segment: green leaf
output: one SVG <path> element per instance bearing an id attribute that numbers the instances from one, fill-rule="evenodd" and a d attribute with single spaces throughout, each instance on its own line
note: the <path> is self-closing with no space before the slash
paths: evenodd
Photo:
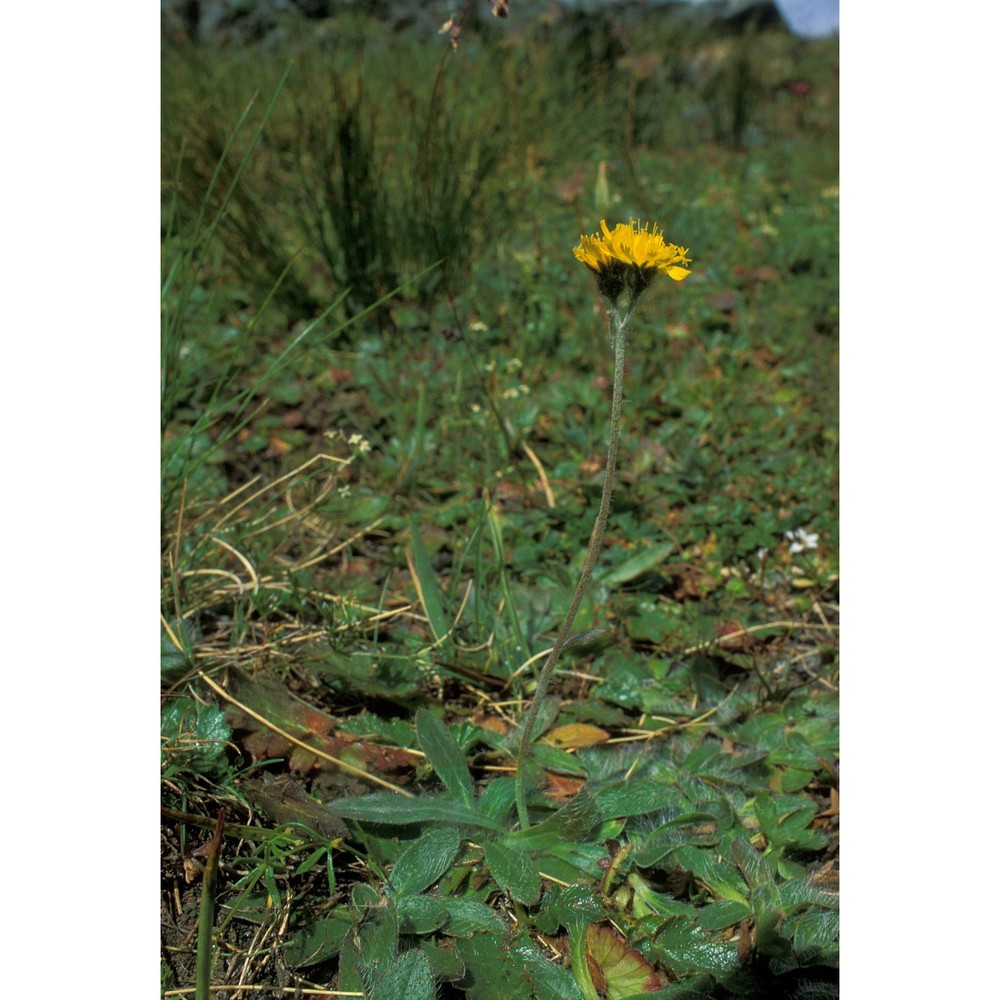
<path id="1" fill-rule="evenodd" d="M 430 934 L 440 929 L 448 920 L 448 911 L 442 903 L 443 899 L 450 898 L 431 895 L 405 896 L 398 901 L 397 908 L 401 933 L 412 935 Z"/>
<path id="2" fill-rule="evenodd" d="M 651 942 L 650 951 L 675 972 L 683 974 L 688 972 L 703 971 L 718 977 L 734 971 L 740 966 L 735 944 L 719 940 L 716 936 L 708 934 L 689 918 L 674 917 L 661 924 Z"/>
<path id="3" fill-rule="evenodd" d="M 632 906 L 636 916 L 640 918 L 653 914 L 666 917 L 673 916 L 692 917 L 692 906 L 688 904 L 655 891 L 636 873 L 629 873 L 628 882 L 634 893 Z"/>
<path id="4" fill-rule="evenodd" d="M 449 798 L 440 798 L 429 796 L 409 799 L 391 792 L 377 792 L 370 795 L 331 801 L 328 805 L 331 811 L 344 818 L 388 825 L 402 825 L 427 822 L 444 822 L 464 826 L 471 826 L 502 832 L 506 829 L 502 824 L 480 813 Z"/>
<path id="5" fill-rule="evenodd" d="M 516 800 L 516 783 L 513 778 L 502 777 L 491 780 L 480 795 L 478 802 L 478 812 L 482 815 L 499 822 L 504 820 L 509 814 L 513 808 Z"/>
<path id="6" fill-rule="evenodd" d="M 546 887 L 536 919 L 538 930 L 545 934 L 556 934 L 560 927 L 580 929 L 604 917 L 604 906 L 595 894 L 595 889 L 579 883 L 562 886 L 556 886 L 550 883 Z"/>
<path id="7" fill-rule="evenodd" d="M 420 948 L 428 958 L 432 973 L 437 981 L 454 981 L 462 978 L 465 972 L 465 965 L 454 952 L 443 947 L 438 947 L 425 938 L 419 941 Z"/>
<path id="8" fill-rule="evenodd" d="M 452 937 L 467 937 L 480 932 L 487 932 L 491 934 L 504 934 L 509 930 L 506 922 L 493 908 L 474 900 L 429 894 L 409 896 L 399 900 L 397 906 L 401 932 L 408 934 L 424 934 L 439 930 Z"/>
<path id="9" fill-rule="evenodd" d="M 515 943 L 510 948 L 510 952 L 517 961 L 521 962 L 529 973 L 535 1000 L 584 1000 L 583 992 L 569 971 L 546 956 L 533 944 L 523 936 L 519 936 Z"/>
<path id="10" fill-rule="evenodd" d="M 772 958 L 788 958 L 792 952 L 792 942 L 784 935 L 782 926 L 785 922 L 786 916 L 782 910 L 766 910 L 758 915 L 754 942 L 756 948 L 759 952 Z"/>
<path id="11" fill-rule="evenodd" d="M 419 838 L 404 849 L 395 864 L 390 879 L 390 886 L 397 897 L 419 894 L 438 880 L 453 861 L 459 850 L 459 837 L 455 831 L 447 828 L 433 827 L 424 832 Z"/>
<path id="12" fill-rule="evenodd" d="M 701 910 L 698 915 L 699 925 L 707 930 L 721 930 L 738 924 L 752 915 L 752 909 L 745 903 L 733 900 L 728 900 L 711 904 Z"/>
<path id="13" fill-rule="evenodd" d="M 338 989 L 345 991 L 358 991 L 379 977 L 384 970 L 390 966 L 395 958 L 398 938 L 398 922 L 396 910 L 391 900 L 383 896 L 377 896 L 378 903 L 367 906 L 359 924 L 349 930 L 343 939 L 339 962 Z"/>
<path id="14" fill-rule="evenodd" d="M 717 843 L 719 839 L 718 823 L 715 816 L 706 812 L 692 812 L 681 815 L 661 825 L 640 841 L 632 856 L 634 863 L 640 867 L 650 867 L 675 848 L 686 843 L 691 843 L 708 846 Z"/>
<path id="15" fill-rule="evenodd" d="M 598 812 L 601 819 L 623 818 L 661 811 L 677 801 L 678 793 L 676 789 L 661 783 L 642 783 L 630 781 L 625 781 L 618 784 L 603 788 L 594 793 L 597 802 Z"/>
<path id="16" fill-rule="evenodd" d="M 285 961 L 294 968 L 301 968 L 327 961 L 339 954 L 342 942 L 348 930 L 356 923 L 356 919 L 348 910 L 341 908 L 330 912 L 300 929 L 288 939 L 286 947 L 283 953 Z"/>
<path id="17" fill-rule="evenodd" d="M 434 639 L 439 641 L 450 632 L 449 622 L 444 613 L 442 606 L 442 592 L 433 570 L 429 556 L 417 526 L 415 516 L 410 517 L 410 539 L 414 570 L 422 604 L 427 614 Z"/>
<path id="18" fill-rule="evenodd" d="M 184 650 L 177 647 L 166 629 L 161 626 L 161 672 L 166 675 L 178 673 L 190 666 L 190 659 Z M 178 621 L 174 620 L 171 624 L 176 636 L 178 629 Z"/>
<path id="19" fill-rule="evenodd" d="M 780 850 L 785 847 L 792 847 L 802 850 L 820 850 L 826 843 L 826 837 L 817 831 L 807 829 L 818 809 L 814 801 L 797 799 L 794 806 L 782 814 L 778 811 L 783 806 L 768 796 L 758 795 L 754 802 L 754 812 L 768 841 L 770 849 Z"/>
<path id="20" fill-rule="evenodd" d="M 586 777 L 587 771 L 576 756 L 562 749 L 543 743 L 536 742 L 533 746 L 531 752 L 533 761 L 546 770 L 578 777 Z"/>
<path id="21" fill-rule="evenodd" d="M 564 840 L 576 841 L 583 840 L 599 821 L 597 805 L 592 795 L 584 789 L 553 814 L 538 824 L 526 830 L 515 831 L 501 838 L 505 843 L 528 851 L 541 849 Z"/>
<path id="22" fill-rule="evenodd" d="M 757 890 L 763 887 L 774 885 L 773 863 L 753 847 L 745 837 L 737 837 L 732 844 L 730 850 L 734 862 L 742 873 L 746 882 L 752 890 Z"/>
<path id="23" fill-rule="evenodd" d="M 519 849 L 506 847 L 496 842 L 487 842 L 484 847 L 485 860 L 492 876 L 502 889 L 517 901 L 526 905 L 532 905 L 537 901 L 541 891 L 541 879 L 527 854 Z"/>
<path id="24" fill-rule="evenodd" d="M 224 712 L 186 697 L 168 701 L 161 713 L 161 737 L 163 741 L 163 755 L 171 774 L 182 768 L 197 773 L 213 776 L 225 771 L 225 750 L 232 733 Z"/>
<path id="25" fill-rule="evenodd" d="M 506 936 L 478 934 L 468 940 L 459 941 L 455 951 L 466 966 L 466 975 L 463 981 L 467 996 L 475 1000 L 511 1000 L 518 997 L 527 1000 L 533 996 L 532 980 L 526 963 L 517 956 L 511 954 Z"/>
<path id="26" fill-rule="evenodd" d="M 667 542 L 649 546 L 616 566 L 607 573 L 600 577 L 600 583 L 609 588 L 622 584 L 654 570 L 665 561 L 670 554 L 675 551 L 676 547 L 673 543 Z"/>
<path id="27" fill-rule="evenodd" d="M 418 949 L 412 949 L 397 957 L 376 981 L 372 989 L 365 992 L 369 1000 L 399 1000 L 404 997 L 408 1000 L 435 1000 L 436 988 L 428 957 L 424 952 Z"/>
<path id="28" fill-rule="evenodd" d="M 418 741 L 429 762 L 450 792 L 459 802 L 470 808 L 474 808 L 473 784 L 463 751 L 446 725 L 427 709 L 420 709 L 416 714 L 415 725 Z"/>
<path id="29" fill-rule="evenodd" d="M 719 856 L 714 848 L 699 848 L 689 845 L 684 845 L 674 851 L 673 857 L 678 864 L 707 886 L 713 893 L 722 898 L 746 903 L 747 887 L 738 870 Z"/>

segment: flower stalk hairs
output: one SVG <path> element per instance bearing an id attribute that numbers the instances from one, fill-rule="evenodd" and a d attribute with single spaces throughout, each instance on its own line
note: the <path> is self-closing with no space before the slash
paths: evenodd
<path id="1" fill-rule="evenodd" d="M 594 273 L 598 289 L 608 305 L 609 333 L 614 354 L 614 371 L 608 454 L 602 495 L 579 582 L 554 643 L 538 675 L 535 692 L 525 716 L 518 752 L 515 782 L 517 806 L 521 830 L 530 826 L 525 787 L 525 762 L 533 742 L 539 707 L 545 696 L 561 652 L 571 641 L 569 634 L 598 557 L 607 522 L 617 460 L 624 378 L 626 337 L 638 299 L 658 274 L 665 274 L 677 282 L 689 276 L 687 249 L 666 242 L 657 225 L 640 227 L 636 221 L 617 224 L 612 231 L 602 219 L 600 233 L 580 236 L 580 245 L 574 248 L 574 255 Z"/>

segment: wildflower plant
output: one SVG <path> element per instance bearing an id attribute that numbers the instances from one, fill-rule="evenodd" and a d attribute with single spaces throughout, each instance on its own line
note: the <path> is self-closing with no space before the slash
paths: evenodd
<path id="1" fill-rule="evenodd" d="M 598 289 L 608 305 L 609 334 L 614 356 L 614 369 L 608 454 L 602 495 L 579 581 L 555 641 L 538 675 L 535 693 L 526 713 L 518 751 L 516 774 L 516 801 L 521 829 L 530 827 L 525 790 L 525 762 L 533 740 L 538 713 L 561 653 L 572 640 L 569 634 L 596 562 L 606 527 L 612 494 L 620 433 L 626 338 L 639 298 L 658 274 L 665 274 L 677 282 L 690 275 L 688 249 L 667 242 L 657 225 L 640 227 L 635 220 L 618 224 L 611 230 L 602 218 L 600 232 L 592 236 L 582 235 L 573 255 L 594 273 Z"/>

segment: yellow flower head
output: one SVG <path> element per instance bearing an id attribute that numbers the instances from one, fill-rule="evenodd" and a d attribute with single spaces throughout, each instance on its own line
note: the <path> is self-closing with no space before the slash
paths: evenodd
<path id="1" fill-rule="evenodd" d="M 574 248 L 574 255 L 596 274 L 600 291 L 614 302 L 627 287 L 633 299 L 645 289 L 655 274 L 664 273 L 678 281 L 683 280 L 691 271 L 680 265 L 689 264 L 688 250 L 666 242 L 656 223 L 650 231 L 648 223 L 640 229 L 637 221 L 630 219 L 629 224 L 618 223 L 612 231 L 604 220 L 600 221 L 602 232 L 591 236 L 581 235 L 579 246 Z"/>

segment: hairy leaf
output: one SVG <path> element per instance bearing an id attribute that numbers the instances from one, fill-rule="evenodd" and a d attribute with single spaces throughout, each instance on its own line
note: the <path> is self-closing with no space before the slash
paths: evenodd
<path id="1" fill-rule="evenodd" d="M 347 910 L 341 908 L 330 912 L 302 928 L 290 937 L 283 953 L 285 961 L 294 968 L 306 967 L 326 961 L 339 954 L 342 942 L 349 929 L 356 923 L 356 918 Z"/>
<path id="2" fill-rule="evenodd" d="M 584 1000 L 584 993 L 569 971 L 546 956 L 530 941 L 521 935 L 510 948 L 510 953 L 518 961 L 522 963 L 530 976 L 535 1000 Z"/>
<path id="3" fill-rule="evenodd" d="M 474 804 L 472 780 L 463 751 L 446 725 L 432 713 L 422 708 L 416 714 L 415 726 L 418 740 L 431 765 L 455 799 L 471 809 Z"/>
<path id="4" fill-rule="evenodd" d="M 578 841 L 584 839 L 597 823 L 599 819 L 597 805 L 592 795 L 584 790 L 545 820 L 527 830 L 513 832 L 503 839 L 512 846 L 516 846 L 524 850 L 537 850 L 564 840 Z"/>
<path id="5" fill-rule="evenodd" d="M 501 832 L 505 829 L 502 824 L 468 807 L 447 798 L 427 796 L 408 799 L 390 792 L 378 792 L 365 796 L 349 798 L 332 801 L 328 805 L 331 810 L 344 818 L 388 825 L 402 825 L 427 822 L 445 822 L 463 826 L 473 826 Z"/>
<path id="6" fill-rule="evenodd" d="M 435 983 L 428 956 L 418 949 L 412 949 L 397 957 L 382 973 L 376 980 L 371 990 L 366 991 L 366 996 L 371 1000 L 399 1000 L 404 997 L 408 1000 L 434 1000 L 436 993 Z"/>
<path id="7" fill-rule="evenodd" d="M 467 937 L 480 932 L 487 932 L 491 934 L 505 934 L 508 929 L 506 922 L 493 908 L 474 900 L 429 894 L 409 896 L 399 900 L 397 907 L 401 932 L 412 934 L 428 933 L 440 929 L 444 934 L 454 937 Z"/>
<path id="8" fill-rule="evenodd" d="M 526 905 L 533 905 L 537 900 L 541 891 L 541 879 L 527 854 L 518 848 L 506 847 L 496 842 L 486 842 L 484 849 L 486 862 L 493 877 L 503 890 L 516 900 Z"/>
<path id="9" fill-rule="evenodd" d="M 395 864 L 390 880 L 390 886 L 397 897 L 419 894 L 439 879 L 453 861 L 459 850 L 459 836 L 453 829 L 433 827 L 423 833 L 419 838 L 404 849 Z"/>

